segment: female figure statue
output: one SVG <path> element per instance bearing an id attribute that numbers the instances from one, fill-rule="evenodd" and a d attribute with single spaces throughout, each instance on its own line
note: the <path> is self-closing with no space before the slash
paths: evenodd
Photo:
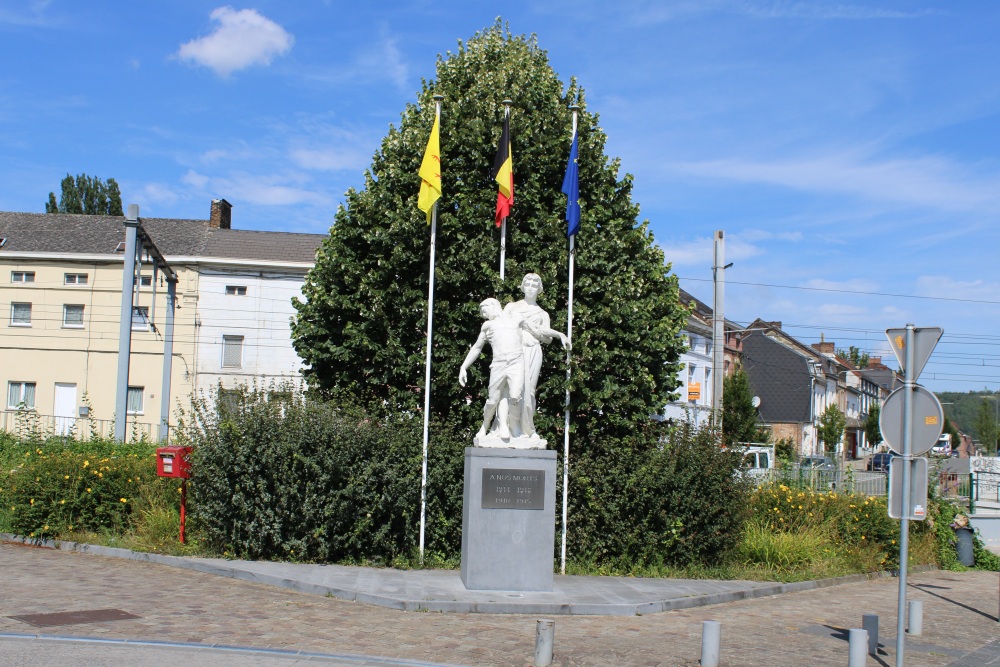
<path id="1" fill-rule="evenodd" d="M 542 280 L 538 274 L 529 273 L 524 276 L 520 287 L 525 297 L 521 300 L 509 303 L 504 308 L 504 316 L 527 321 L 531 326 L 521 329 L 521 334 L 524 356 L 524 378 L 522 399 L 520 403 L 521 414 L 520 429 L 523 435 L 530 438 L 538 438 L 533 420 L 536 407 L 536 389 L 542 362 L 541 344 L 550 342 L 555 336 L 560 339 L 564 348 L 569 349 L 569 341 L 565 334 L 552 330 L 548 313 L 537 304 L 537 297 L 543 291 Z"/>

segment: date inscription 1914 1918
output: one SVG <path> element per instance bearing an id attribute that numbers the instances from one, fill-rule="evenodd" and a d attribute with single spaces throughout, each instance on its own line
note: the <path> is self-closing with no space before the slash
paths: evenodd
<path id="1" fill-rule="evenodd" d="M 483 468 L 482 473 L 482 509 L 513 509 L 540 510 L 544 509 L 544 498 L 545 476 L 544 470 Z"/>

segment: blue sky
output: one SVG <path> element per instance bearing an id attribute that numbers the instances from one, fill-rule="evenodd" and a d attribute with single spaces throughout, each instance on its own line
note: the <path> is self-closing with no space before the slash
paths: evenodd
<path id="1" fill-rule="evenodd" d="M 117 178 L 126 203 L 138 203 L 144 216 L 207 218 L 210 198 L 222 196 L 234 204 L 234 227 L 326 233 L 345 189 L 363 184 L 362 174 L 383 135 L 434 70 L 436 57 L 502 16 L 515 33 L 535 33 L 563 82 L 576 75 L 609 136 L 608 153 L 636 177 L 634 196 L 684 288 L 710 304 L 713 230 L 727 232 L 727 318 L 746 323 L 758 317 L 783 321 L 785 329 L 807 343 L 827 339 L 890 357 L 882 331 L 907 324 L 944 327 L 946 333 L 920 380 L 933 390 L 1000 390 L 1000 130 L 1000 2 L 718 0 L 608 3 L 585 0 L 536 2 L 255 2 L 251 4 L 178 0 L 168 3 L 0 1 L 0 210 L 43 212 L 45 199 L 67 172 Z"/>

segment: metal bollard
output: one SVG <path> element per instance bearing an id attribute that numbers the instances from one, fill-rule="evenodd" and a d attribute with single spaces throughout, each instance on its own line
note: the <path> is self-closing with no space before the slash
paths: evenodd
<path id="1" fill-rule="evenodd" d="M 922 634 L 923 601 L 919 600 L 910 600 L 908 603 L 908 617 L 907 634 L 913 636 L 918 636 Z"/>
<path id="2" fill-rule="evenodd" d="M 877 656 L 878 648 L 878 632 L 879 618 L 877 614 L 863 614 L 862 621 L 862 628 L 868 632 L 868 653 L 873 656 Z"/>
<path id="3" fill-rule="evenodd" d="M 701 667 L 719 667 L 721 635 L 721 622 L 708 620 L 703 622 L 703 627 L 701 657 Z"/>
<path id="4" fill-rule="evenodd" d="M 869 636 L 867 631 L 863 629 L 849 629 L 849 660 L 848 667 L 864 667 L 867 665 Z"/>
<path id="5" fill-rule="evenodd" d="M 554 643 L 554 621 L 547 619 L 539 619 L 536 623 L 536 636 L 534 662 L 534 667 L 548 667 L 552 664 Z"/>

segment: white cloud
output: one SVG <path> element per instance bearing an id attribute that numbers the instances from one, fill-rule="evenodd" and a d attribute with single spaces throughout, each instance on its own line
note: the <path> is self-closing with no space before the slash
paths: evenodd
<path id="1" fill-rule="evenodd" d="M 223 197 L 234 204 L 250 204 L 266 206 L 311 205 L 328 206 L 331 200 L 326 194 L 306 187 L 308 180 L 302 175 L 293 173 L 283 174 L 264 174 L 236 173 L 225 176 L 207 176 L 190 170 L 181 178 L 182 182 L 195 189 L 214 197 Z"/>
<path id="2" fill-rule="evenodd" d="M 710 270 L 712 265 L 714 253 L 714 240 L 709 236 L 675 245 L 666 245 L 660 244 L 664 252 L 666 261 L 671 262 L 676 270 L 679 267 L 690 267 L 696 270 Z M 727 263 L 748 259 L 765 253 L 761 247 L 744 241 L 742 236 L 727 236 L 725 244 L 725 255 Z"/>
<path id="3" fill-rule="evenodd" d="M 1000 284 L 985 281 L 981 279 L 963 281 L 942 275 L 925 275 L 918 278 L 916 284 L 918 294 L 922 296 L 949 299 L 959 299 L 996 302 L 1000 297 Z"/>
<path id="4" fill-rule="evenodd" d="M 800 242 L 804 238 L 802 232 L 797 231 L 781 232 L 776 232 L 767 230 L 753 229 L 746 229 L 735 234 L 741 241 L 751 242 L 771 240 L 790 242 Z"/>
<path id="5" fill-rule="evenodd" d="M 160 183 L 149 183 L 142 187 L 142 196 L 146 201 L 164 203 L 170 204 L 174 203 L 178 200 L 178 196 L 176 192 L 168 186 Z"/>
<path id="6" fill-rule="evenodd" d="M 209 178 L 190 169 L 181 179 L 182 182 L 195 188 L 201 190 L 205 189 L 209 182 Z"/>
<path id="7" fill-rule="evenodd" d="M 397 44 L 397 40 L 384 27 L 380 32 L 378 40 L 372 40 L 372 45 L 363 51 L 355 55 L 350 63 L 330 65 L 300 72 L 305 79 L 327 85 L 358 84 L 371 85 L 373 81 L 390 80 L 399 91 L 406 93 L 412 92 L 409 88 L 409 67 Z"/>
<path id="8" fill-rule="evenodd" d="M 290 151 L 289 156 L 300 167 L 306 169 L 332 171 L 348 170 L 353 171 L 359 171 L 364 169 L 368 162 L 368 157 L 360 151 L 350 149 L 328 148 L 318 149 L 298 148 Z"/>
<path id="9" fill-rule="evenodd" d="M 175 57 L 209 68 L 224 77 L 253 65 L 269 65 L 274 57 L 286 54 L 294 44 L 294 37 L 278 24 L 252 9 L 235 10 L 227 5 L 216 9 L 209 16 L 220 25 L 210 35 L 193 40 L 181 45 Z"/>
<path id="10" fill-rule="evenodd" d="M 737 13 L 763 18 L 793 18 L 823 20 L 834 20 L 909 19 L 923 17 L 932 13 L 928 10 L 902 11 L 856 4 L 819 2 L 815 0 L 807 2 L 799 0 L 790 1 L 786 0 L 741 0 L 733 4 L 732 9 Z"/>
<path id="11" fill-rule="evenodd" d="M 875 160 L 855 153 L 845 153 L 809 158 L 766 161 L 760 160 L 729 159 L 687 163 L 675 166 L 683 173 L 747 183 L 761 183 L 809 192 L 848 195 L 900 205 L 933 208 L 941 211 L 991 213 L 1000 212 L 1000 175 L 966 169 L 942 158 L 932 157 Z"/>

